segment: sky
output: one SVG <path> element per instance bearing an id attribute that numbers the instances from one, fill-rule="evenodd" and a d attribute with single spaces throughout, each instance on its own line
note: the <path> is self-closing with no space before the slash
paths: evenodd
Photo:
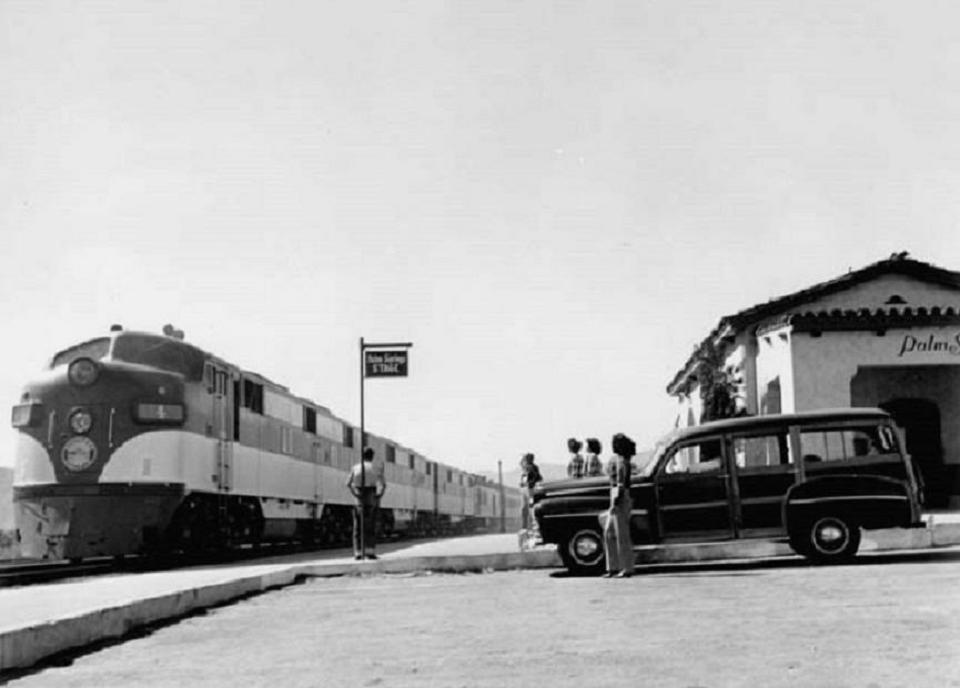
<path id="1" fill-rule="evenodd" d="M 3 324 L 0 398 L 16 404 L 22 387 L 58 349 L 107 332 L 111 324 L 157 332 L 168 322 L 185 331 L 187 341 L 288 387 L 356 425 L 360 421 L 359 341 L 412 342 L 409 378 L 366 381 L 366 426 L 430 457 L 476 473 L 512 468 L 528 450 L 546 463 L 566 462 L 566 437 L 631 435 L 645 448 L 673 426 L 676 409 L 665 388 L 697 344 L 723 316 L 905 251 L 918 260 L 960 271 L 960 43 L 954 39 L 960 13 L 956 3 L 709 1 L 549 2 L 192 2 L 0 0 L 0 320 Z M 10 421 L 0 427 L 0 466 L 13 463 Z"/>

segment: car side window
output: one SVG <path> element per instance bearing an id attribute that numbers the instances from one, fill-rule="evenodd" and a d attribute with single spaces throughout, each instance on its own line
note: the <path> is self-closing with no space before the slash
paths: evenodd
<path id="1" fill-rule="evenodd" d="M 663 470 L 664 474 L 699 474 L 715 472 L 720 472 L 722 468 L 722 451 L 720 439 L 714 438 L 679 446 L 673 450 L 672 454 L 665 464 Z"/>
<path id="2" fill-rule="evenodd" d="M 789 465 L 793 463 L 786 432 L 746 437 L 735 437 L 732 442 L 734 459 L 738 468 L 750 469 Z"/>
<path id="3" fill-rule="evenodd" d="M 897 451 L 896 442 L 889 430 L 881 427 L 865 427 L 828 430 L 814 430 L 801 432 L 800 437 L 801 452 L 806 463 L 843 461 L 865 456 L 893 453 Z"/>

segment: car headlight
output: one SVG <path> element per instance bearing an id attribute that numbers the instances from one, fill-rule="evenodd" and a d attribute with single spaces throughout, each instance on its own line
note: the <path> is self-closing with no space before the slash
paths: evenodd
<path id="1" fill-rule="evenodd" d="M 89 386 L 95 382 L 99 373 L 99 367 L 91 358 L 77 358 L 69 365 L 68 372 L 68 377 L 71 383 L 78 386 Z"/>
<path id="2" fill-rule="evenodd" d="M 77 434 L 84 434 L 88 432 L 92 425 L 92 416 L 87 410 L 80 409 L 73 412 L 70 417 L 69 421 L 71 429 Z"/>

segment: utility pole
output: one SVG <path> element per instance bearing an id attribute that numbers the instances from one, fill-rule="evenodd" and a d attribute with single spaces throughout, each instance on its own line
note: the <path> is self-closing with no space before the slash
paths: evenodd
<path id="1" fill-rule="evenodd" d="M 502 460 L 498 460 L 499 491 L 500 499 L 500 533 L 506 533 L 504 488 L 503 481 Z"/>
<path id="2" fill-rule="evenodd" d="M 365 428 L 364 384 L 367 377 L 406 377 L 408 373 L 408 349 L 412 347 L 413 343 L 366 343 L 362 336 L 359 341 L 360 351 L 360 418 L 361 440 L 360 454 L 361 476 L 361 490 L 366 489 L 366 472 L 363 454 L 367 443 Z M 361 555 L 365 554 L 365 538 L 364 531 L 365 521 L 364 506 L 361 502 L 359 507 L 360 543 Z"/>

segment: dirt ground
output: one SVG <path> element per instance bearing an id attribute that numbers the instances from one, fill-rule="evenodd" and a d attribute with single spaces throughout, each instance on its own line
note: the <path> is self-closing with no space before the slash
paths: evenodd
<path id="1" fill-rule="evenodd" d="M 140 637 L 73 658 L 67 666 L 46 668 L 11 680 L 10 686 L 274 686 L 529 687 L 676 686 L 684 688 L 722 686 L 960 686 L 960 553 L 945 556 L 873 557 L 858 565 L 816 568 L 797 561 L 754 566 L 730 565 L 649 569 L 625 580 L 565 577 L 545 570 L 479 574 L 353 577 L 313 580 L 191 617 Z"/>

